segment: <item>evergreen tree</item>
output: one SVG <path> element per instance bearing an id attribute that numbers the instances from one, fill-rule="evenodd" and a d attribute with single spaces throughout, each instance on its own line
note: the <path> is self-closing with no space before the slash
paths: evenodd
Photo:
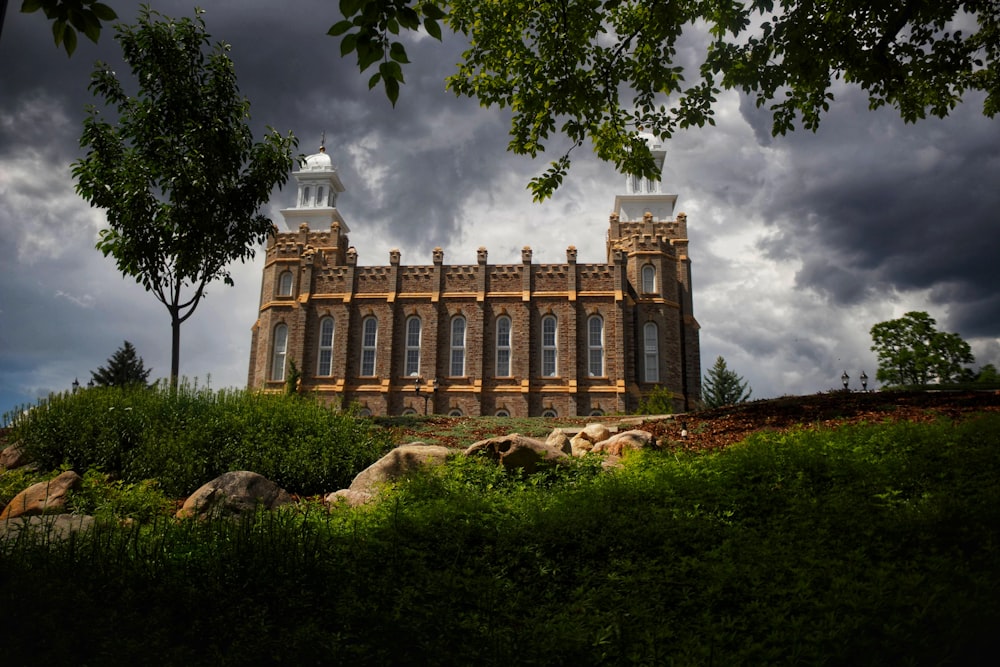
<path id="1" fill-rule="evenodd" d="M 103 366 L 92 372 L 92 380 L 96 386 L 112 386 L 145 385 L 152 369 L 145 369 L 142 358 L 138 356 L 134 347 L 127 339 L 122 346 L 109 359 L 106 367 Z"/>
<path id="2" fill-rule="evenodd" d="M 704 382 L 702 392 L 702 400 L 706 408 L 712 408 L 744 402 L 752 395 L 752 389 L 748 387 L 748 383 L 734 371 L 729 370 L 723 357 L 719 355 L 713 367 L 709 370 Z"/>

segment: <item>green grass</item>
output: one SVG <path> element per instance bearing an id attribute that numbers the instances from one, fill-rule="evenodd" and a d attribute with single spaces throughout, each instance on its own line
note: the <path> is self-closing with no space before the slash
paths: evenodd
<path id="1" fill-rule="evenodd" d="M 1000 416 L 990 415 L 955 423 L 869 425 L 838 429 L 764 433 L 716 454 L 640 453 L 627 457 L 623 469 L 606 473 L 586 459 L 528 476 L 509 475 L 485 461 L 456 457 L 448 465 L 387 490 L 377 506 L 331 512 L 313 503 L 235 521 L 179 522 L 164 519 L 124 526 L 108 521 L 73 541 L 43 545 L 28 538 L 0 543 L 0 607 L 11 611 L 0 628 L 5 661 L 23 663 L 133 664 L 154 658 L 158 664 L 563 665 L 790 665 L 981 664 L 995 653 L 1000 612 Z"/>

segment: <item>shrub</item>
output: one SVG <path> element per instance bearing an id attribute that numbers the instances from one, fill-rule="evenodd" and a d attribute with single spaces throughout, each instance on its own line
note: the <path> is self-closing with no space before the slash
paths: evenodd
<path id="1" fill-rule="evenodd" d="M 28 455 L 43 468 L 66 466 L 81 473 L 94 468 L 118 477 L 127 484 L 138 484 L 150 478 L 157 478 L 164 492 L 175 497 L 185 496 L 213 477 L 230 470 L 251 470 L 269 478 L 292 493 L 318 494 L 347 486 L 355 474 L 381 456 L 390 446 L 387 435 L 373 427 L 372 423 L 327 407 L 316 400 L 238 390 L 214 391 L 182 383 L 175 391 L 166 386 L 151 389 L 108 387 L 56 395 L 36 406 L 14 424 L 12 437 L 22 442 Z"/>

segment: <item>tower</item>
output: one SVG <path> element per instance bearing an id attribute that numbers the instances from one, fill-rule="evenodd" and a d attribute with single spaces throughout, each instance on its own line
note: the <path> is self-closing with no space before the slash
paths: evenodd
<path id="1" fill-rule="evenodd" d="M 349 229 L 336 207 L 338 195 L 345 191 L 344 187 L 330 157 L 326 152 L 325 145 L 321 145 L 318 152 L 305 158 L 299 170 L 292 173 L 297 183 L 296 206 L 280 210 L 288 230 L 296 230 L 303 222 L 312 228 L 327 228 L 336 220 L 344 233 L 349 233 Z"/>

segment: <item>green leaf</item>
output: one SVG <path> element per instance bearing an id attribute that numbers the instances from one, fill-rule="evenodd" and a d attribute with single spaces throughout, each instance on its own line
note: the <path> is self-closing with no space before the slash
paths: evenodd
<path id="1" fill-rule="evenodd" d="M 428 34 L 439 41 L 442 41 L 442 32 L 440 27 L 436 20 L 427 17 L 424 22 L 424 27 Z"/>
<path id="2" fill-rule="evenodd" d="M 350 30 L 354 25 L 352 21 L 346 20 L 342 20 L 330 27 L 327 33 L 330 36 L 338 36 Z"/>
<path id="3" fill-rule="evenodd" d="M 340 52 L 342 57 L 346 56 L 356 49 L 356 46 L 358 37 L 357 33 L 352 33 L 345 36 L 342 40 L 340 46 Z"/>
<path id="4" fill-rule="evenodd" d="M 378 83 L 381 79 L 382 74 L 376 73 L 369 79 L 368 86 L 369 90 L 373 89 Z"/>
<path id="5" fill-rule="evenodd" d="M 390 47 L 390 58 L 394 61 L 405 64 L 410 62 L 407 57 L 407 55 L 404 47 L 401 43 L 393 42 Z"/>
<path id="6" fill-rule="evenodd" d="M 101 3 L 95 3 L 91 6 L 91 10 L 97 18 L 103 21 L 110 21 L 118 18 L 116 12 L 110 7 Z"/>
<path id="7" fill-rule="evenodd" d="M 386 94 L 392 105 L 395 106 L 399 95 L 399 82 L 395 79 L 385 79 L 385 88 Z"/>
<path id="8" fill-rule="evenodd" d="M 20 11 L 23 13 L 31 13 L 36 11 L 42 7 L 42 3 L 41 0 L 24 0 L 21 7 Z"/>

